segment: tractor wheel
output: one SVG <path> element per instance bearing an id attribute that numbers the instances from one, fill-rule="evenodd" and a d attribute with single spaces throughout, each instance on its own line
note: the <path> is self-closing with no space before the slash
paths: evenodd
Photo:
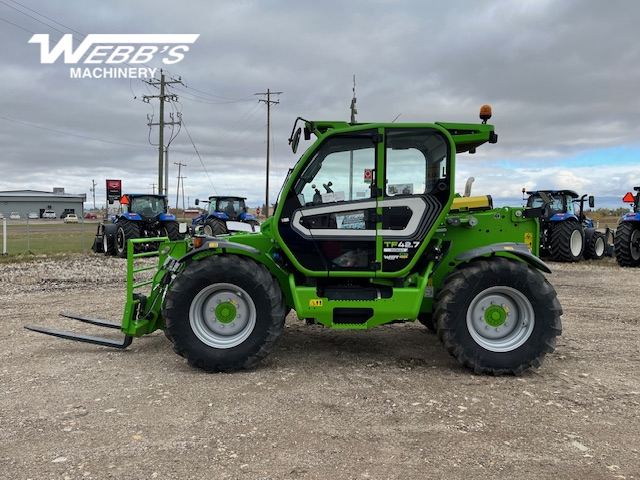
<path id="1" fill-rule="evenodd" d="M 614 250 L 617 263 L 623 267 L 636 267 L 640 266 L 640 223 L 625 222 L 619 224 L 615 233 L 614 240 Z"/>
<path id="2" fill-rule="evenodd" d="M 490 259 L 477 259 L 461 266 L 446 276 L 436 298 L 435 320 L 438 336 L 452 356 L 478 374 L 486 373 L 498 376 L 507 372 L 519 376 L 528 368 L 541 366 L 546 354 L 554 351 L 557 337 L 562 330 L 560 317 L 562 310 L 555 291 L 542 273 L 523 262 L 497 257 Z"/>
<path id="3" fill-rule="evenodd" d="M 430 331 L 432 332 L 436 332 L 436 329 L 435 324 L 433 318 L 433 314 L 429 312 L 430 313 L 425 313 L 421 312 L 418 316 L 418 321 Z"/>
<path id="4" fill-rule="evenodd" d="M 175 241 L 184 239 L 184 235 L 179 232 L 179 223 L 176 221 L 168 221 L 166 222 L 162 222 L 161 227 L 161 232 L 162 236 L 168 237 L 170 241 Z"/>
<path id="5" fill-rule="evenodd" d="M 122 258 L 127 258 L 128 239 L 136 239 L 140 237 L 139 225 L 135 222 L 127 220 L 119 220 L 118 222 L 115 240 L 115 250 L 117 255 Z"/>
<path id="6" fill-rule="evenodd" d="M 112 224 L 103 224 L 102 227 L 102 232 L 100 240 L 101 244 L 101 250 L 106 256 L 115 255 L 115 236 L 117 232 L 117 226 Z"/>
<path id="7" fill-rule="evenodd" d="M 574 221 L 565 221 L 553 224 L 550 230 L 549 250 L 549 254 L 552 260 L 560 262 L 576 262 L 580 260 L 582 256 L 584 248 L 584 232 L 580 224 Z"/>
<path id="8" fill-rule="evenodd" d="M 190 365 L 212 372 L 228 372 L 255 367 L 265 357 L 272 352 L 283 331 L 285 316 L 285 308 L 282 293 L 277 283 L 265 267 L 249 259 L 233 255 L 213 255 L 205 259 L 191 263 L 176 278 L 166 296 L 163 311 L 163 316 L 168 337 L 173 341 L 175 352 L 185 357 Z"/>
<path id="9" fill-rule="evenodd" d="M 229 233 L 227 229 L 226 225 L 223 221 L 213 218 L 211 218 L 206 220 L 204 224 L 203 233 L 208 236 L 215 236 L 223 234 L 227 234 Z"/>
<path id="10" fill-rule="evenodd" d="M 606 236 L 602 232 L 594 231 L 586 240 L 584 255 L 584 259 L 590 259 L 599 260 L 605 257 L 606 249 Z"/>

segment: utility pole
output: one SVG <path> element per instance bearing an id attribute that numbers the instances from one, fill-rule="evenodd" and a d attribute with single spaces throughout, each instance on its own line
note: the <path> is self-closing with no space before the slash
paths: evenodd
<path id="1" fill-rule="evenodd" d="M 95 197 L 96 199 L 95 190 L 96 184 L 95 180 L 92 180 L 92 186 L 91 190 L 93 198 L 93 210 L 97 209 L 96 208 L 96 202 Z"/>
<path id="2" fill-rule="evenodd" d="M 178 166 L 178 174 L 177 179 L 178 179 L 176 195 L 176 209 L 178 208 L 178 204 L 180 188 L 181 180 L 183 178 L 180 174 L 182 165 L 183 166 L 187 166 L 186 164 L 182 164 L 181 162 L 176 163 L 175 161 L 174 164 Z M 183 181 L 182 183 L 183 193 L 183 198 L 184 196 L 184 192 Z M 184 198 L 183 200 L 183 207 L 184 205 Z"/>
<path id="3" fill-rule="evenodd" d="M 353 94 L 351 103 L 350 107 L 351 115 L 351 123 L 353 126 L 356 122 L 355 115 L 357 114 L 356 103 L 356 77 L 357 76 L 353 75 Z M 349 182 L 349 200 L 353 200 L 353 173 L 354 161 L 353 150 L 350 150 L 350 159 Z"/>
<path id="4" fill-rule="evenodd" d="M 282 92 L 272 92 L 267 88 L 267 92 L 261 93 L 257 93 L 254 95 L 266 95 L 266 99 L 260 99 L 259 102 L 265 102 L 267 106 L 267 140 L 266 163 L 266 180 L 265 203 L 265 217 L 269 219 L 269 174 L 270 152 L 270 110 L 271 104 L 279 104 L 279 100 L 270 100 L 271 94 L 276 95 L 282 94 Z"/>
<path id="5" fill-rule="evenodd" d="M 143 95 L 143 101 L 149 103 L 149 99 L 156 98 L 160 99 L 159 118 L 159 122 L 153 124 L 149 118 L 148 127 L 159 125 L 159 138 L 158 149 L 159 153 L 158 166 L 158 194 L 168 193 L 168 177 L 167 173 L 163 173 L 163 159 L 167 165 L 166 167 L 168 170 L 168 144 L 165 152 L 164 137 L 164 127 L 168 125 L 181 125 L 180 120 L 174 122 L 172 114 L 170 122 L 165 122 L 164 117 L 164 105 L 166 101 L 176 101 L 178 97 L 174 94 L 166 95 L 165 91 L 165 87 L 171 84 L 178 83 L 182 84 L 181 79 L 177 80 L 166 80 L 164 72 L 160 70 L 161 76 L 160 81 L 156 80 L 145 82 L 150 85 L 155 86 L 160 86 L 160 95 Z M 171 138 L 168 143 L 170 143 L 173 138 Z"/>
<path id="6" fill-rule="evenodd" d="M 152 194 L 156 195 L 155 194 L 155 189 L 156 185 L 157 184 L 153 183 L 149 185 L 153 186 L 152 187 Z"/>

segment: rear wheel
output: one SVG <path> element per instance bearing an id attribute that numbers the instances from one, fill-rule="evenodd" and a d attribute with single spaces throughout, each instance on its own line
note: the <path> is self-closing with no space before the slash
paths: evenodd
<path id="1" fill-rule="evenodd" d="M 640 224 L 633 222 L 625 222 L 618 225 L 614 237 L 614 249 L 617 263 L 623 267 L 635 267 L 640 266 Z"/>
<path id="2" fill-rule="evenodd" d="M 215 236 L 223 234 L 227 234 L 229 233 L 227 228 L 225 222 L 214 218 L 210 218 L 205 221 L 203 231 L 205 235 L 210 236 Z"/>
<path id="3" fill-rule="evenodd" d="M 179 231 L 179 223 L 176 221 L 168 221 L 162 223 L 161 227 L 162 235 L 168 237 L 172 241 L 182 240 L 185 237 Z"/>
<path id="4" fill-rule="evenodd" d="M 523 262 L 501 258 L 475 260 L 458 268 L 446 276 L 436 299 L 435 320 L 438 336 L 452 356 L 478 374 L 486 373 L 496 375 L 507 373 L 519 375 L 532 366 L 540 367 L 546 354 L 555 351 L 556 337 L 561 334 L 561 319 L 562 309 L 555 292 L 542 273 Z"/>
<path id="5" fill-rule="evenodd" d="M 122 258 L 127 258 L 128 240 L 131 239 L 136 239 L 140 237 L 139 225 L 137 223 L 127 220 L 121 220 L 118 222 L 115 242 L 115 250 L 117 255 Z"/>
<path id="6" fill-rule="evenodd" d="M 552 224 L 550 230 L 549 253 L 552 260 L 562 262 L 575 262 L 580 260 L 582 256 L 584 248 L 584 233 L 580 224 L 575 221 L 565 221 Z"/>
<path id="7" fill-rule="evenodd" d="M 264 266 L 246 258 L 232 255 L 213 255 L 205 259 L 191 263 L 175 280 L 167 293 L 163 313 L 167 334 L 174 344 L 174 351 L 187 359 L 190 365 L 212 372 L 223 371 L 227 372 L 255 367 L 265 357 L 272 352 L 284 328 L 285 308 L 281 291 L 278 284 Z"/>
<path id="8" fill-rule="evenodd" d="M 606 250 L 606 236 L 602 232 L 594 231 L 589 237 L 586 241 L 584 256 L 585 259 L 593 259 L 597 260 L 601 259 L 605 256 Z"/>

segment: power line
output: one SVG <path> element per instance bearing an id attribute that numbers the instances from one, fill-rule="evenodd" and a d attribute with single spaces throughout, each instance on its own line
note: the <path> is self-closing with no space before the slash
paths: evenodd
<path id="1" fill-rule="evenodd" d="M 41 129 L 47 131 L 53 132 L 85 139 L 118 145 L 131 147 L 148 149 L 150 147 L 143 145 L 137 145 L 124 143 L 101 139 L 80 135 L 58 130 L 53 129 L 24 122 L 12 119 L 0 115 L 0 119 L 2 119 L 14 123 L 35 128 Z"/>
<path id="2" fill-rule="evenodd" d="M 209 174 L 197 148 L 196 147 L 186 125 L 186 124 L 183 119 L 183 125 L 187 134 L 187 135 L 193 146 L 195 151 L 206 174 L 211 184 L 213 189 L 216 196 L 218 195 L 218 193 Z"/>

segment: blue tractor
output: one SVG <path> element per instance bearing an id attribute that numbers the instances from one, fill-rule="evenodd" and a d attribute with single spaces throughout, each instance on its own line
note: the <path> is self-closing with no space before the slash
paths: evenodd
<path id="1" fill-rule="evenodd" d="M 538 190 L 528 192 L 527 207 L 539 210 L 541 238 L 540 249 L 542 255 L 549 256 L 551 260 L 562 262 L 575 262 L 583 259 L 601 259 L 610 252 L 607 241 L 609 234 L 608 228 L 604 233 L 596 230 L 593 221 L 584 214 L 585 200 L 590 208 L 594 208 L 595 202 L 594 197 L 585 195 L 580 196 L 573 190 Z"/>
<path id="2" fill-rule="evenodd" d="M 209 236 L 215 236 L 223 234 L 227 234 L 233 231 L 248 231 L 255 232 L 259 224 L 256 218 L 248 212 L 245 201 L 246 197 L 230 196 L 211 196 L 206 200 L 195 200 L 195 204 L 208 203 L 207 211 L 193 219 L 192 226 L 192 231 L 195 231 L 198 227 L 202 227 L 202 233 Z"/>
<path id="3" fill-rule="evenodd" d="M 619 265 L 625 267 L 636 267 L 640 266 L 640 187 L 634 187 L 635 195 L 630 191 L 623 197 L 623 202 L 632 204 L 633 211 L 622 216 L 617 225 L 614 240 L 614 248 L 616 260 Z"/>
<path id="4" fill-rule="evenodd" d="M 107 255 L 117 254 L 120 258 L 127 258 L 128 239 L 167 237 L 171 240 L 180 240 L 185 237 L 179 230 L 179 223 L 174 215 L 168 212 L 168 201 L 166 195 L 154 194 L 124 194 L 120 200 L 122 211 L 114 216 L 111 223 L 100 223 L 97 232 L 92 249 L 95 253 L 103 253 Z M 157 249 L 157 243 L 152 242 L 148 244 L 142 243 L 136 243 L 136 252 Z"/>

